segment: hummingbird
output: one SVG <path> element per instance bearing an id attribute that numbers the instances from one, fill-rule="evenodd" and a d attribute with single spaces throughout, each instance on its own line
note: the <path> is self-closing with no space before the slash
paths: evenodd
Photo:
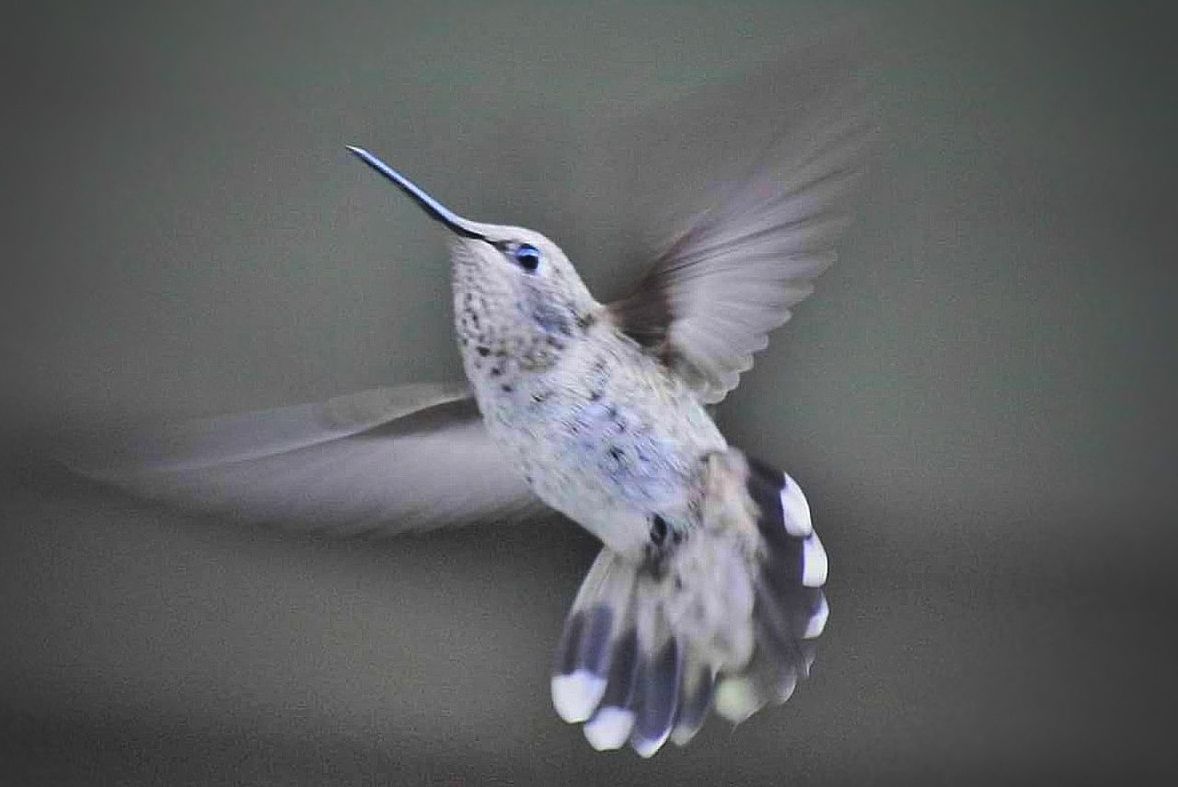
<path id="1" fill-rule="evenodd" d="M 711 711 L 736 724 L 765 706 L 783 703 L 809 674 L 830 610 L 824 593 L 829 563 L 806 497 L 793 477 L 727 443 L 711 414 L 797 303 L 813 292 L 813 280 L 830 265 L 845 221 L 840 203 L 857 174 L 863 129 L 855 122 L 816 123 L 716 198 L 650 259 L 646 274 L 627 296 L 606 303 L 595 299 L 560 246 L 534 229 L 472 221 L 458 214 L 368 150 L 349 145 L 352 154 L 412 200 L 449 234 L 454 328 L 466 383 L 408 385 L 181 425 L 126 443 L 127 454 L 91 473 L 151 497 L 195 505 L 233 519 L 299 525 L 340 534 L 395 533 L 479 521 L 521 521 L 565 516 L 600 540 L 602 547 L 574 599 L 555 653 L 550 684 L 555 711 L 600 751 L 630 747 L 649 758 L 667 742 L 688 744 Z"/>

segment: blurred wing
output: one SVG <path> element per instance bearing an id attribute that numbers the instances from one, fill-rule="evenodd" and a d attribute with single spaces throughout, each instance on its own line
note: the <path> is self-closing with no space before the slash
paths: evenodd
<path id="1" fill-rule="evenodd" d="M 485 520 L 522 520 L 552 514 L 528 488 L 510 461 L 491 441 L 466 386 L 414 385 L 368 391 L 327 401 L 200 421 L 125 438 L 118 447 L 102 449 L 103 459 L 70 463 L 86 475 L 115 484 L 142 496 L 247 522 L 271 523 L 342 535 L 375 532 L 389 534 Z"/>
<path id="2" fill-rule="evenodd" d="M 840 208 L 855 177 L 867 133 L 862 114 L 846 101 L 837 103 L 778 142 L 753 173 L 734 187 L 711 196 L 710 207 L 698 215 L 656 258 L 652 268 L 631 295 L 608 305 L 617 325 L 637 341 L 653 349 L 695 389 L 705 403 L 719 402 L 753 364 L 752 354 L 767 347 L 767 333 L 789 320 L 791 307 L 813 292 L 812 280 L 835 260 L 834 245 L 846 222 Z"/>

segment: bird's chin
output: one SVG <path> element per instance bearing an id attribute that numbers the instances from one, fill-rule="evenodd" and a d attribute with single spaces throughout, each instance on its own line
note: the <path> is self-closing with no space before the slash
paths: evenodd
<path id="1" fill-rule="evenodd" d="M 454 266 L 475 267 L 481 267 L 488 261 L 484 259 L 488 251 L 493 251 L 493 247 L 484 241 L 456 236 L 450 238 L 449 247 L 451 259 Z"/>

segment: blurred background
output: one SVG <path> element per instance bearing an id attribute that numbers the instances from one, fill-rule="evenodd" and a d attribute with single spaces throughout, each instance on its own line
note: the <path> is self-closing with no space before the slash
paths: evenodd
<path id="1" fill-rule="evenodd" d="M 1178 772 L 1174 473 L 1178 219 L 1175 196 L 1178 80 L 1169 3 L 661 3 L 18 3 L 4 11 L 3 242 L 0 509 L 0 783 L 919 783 L 1166 782 Z M 480 527 L 380 542 L 337 542 L 178 516 L 78 478 L 35 456 L 45 436 L 67 427 L 198 416 L 315 400 L 374 386 L 457 377 L 443 235 L 417 208 L 346 155 L 344 143 L 365 144 L 471 218 L 533 226 L 561 243 L 599 296 L 615 294 L 639 272 L 619 250 L 662 233 L 657 214 L 742 144 L 759 119 L 783 112 L 773 91 L 783 54 L 810 47 L 816 68 L 788 71 L 802 82 L 825 79 L 824 53 L 851 63 L 873 103 L 880 133 L 841 258 L 719 411 L 731 441 L 789 470 L 805 488 L 831 558 L 830 618 L 813 675 L 789 702 L 734 729 L 713 719 L 692 745 L 641 762 L 631 751 L 598 755 L 550 709 L 549 655 L 596 543 L 572 526 Z"/>

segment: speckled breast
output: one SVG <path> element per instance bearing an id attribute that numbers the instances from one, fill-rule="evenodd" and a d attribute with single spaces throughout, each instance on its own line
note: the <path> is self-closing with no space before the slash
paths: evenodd
<path id="1" fill-rule="evenodd" d="M 502 385 L 476 383 L 480 405 L 492 435 L 512 453 L 540 498 L 614 545 L 629 544 L 631 534 L 610 532 L 619 529 L 635 529 L 635 538 L 646 539 L 647 520 L 655 513 L 684 527 L 702 455 L 725 447 L 725 442 L 704 410 L 683 386 L 665 376 L 655 362 L 627 343 L 613 342 L 606 340 L 589 341 L 567 353 L 556 367 L 543 373 L 520 376 L 506 391 Z"/>

